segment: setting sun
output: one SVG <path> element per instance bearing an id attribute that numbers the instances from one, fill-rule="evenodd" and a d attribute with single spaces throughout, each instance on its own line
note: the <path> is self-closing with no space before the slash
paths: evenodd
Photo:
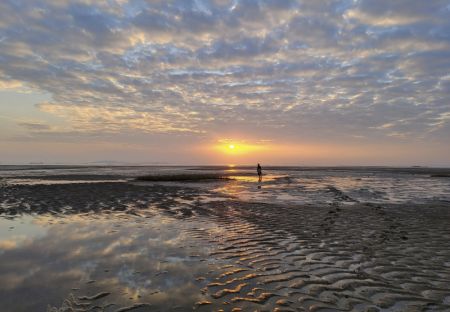
<path id="1" fill-rule="evenodd" d="M 226 157 L 226 160 L 230 158 L 241 161 L 248 157 L 256 157 L 257 153 L 263 152 L 268 150 L 268 145 L 261 142 L 257 142 L 251 143 L 246 140 L 226 139 L 219 139 L 216 144 L 214 144 L 208 148 L 213 150 L 216 158 L 222 156 Z"/>

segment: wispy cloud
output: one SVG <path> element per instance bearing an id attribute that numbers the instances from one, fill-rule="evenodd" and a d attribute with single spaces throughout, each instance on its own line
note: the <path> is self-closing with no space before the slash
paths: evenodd
<path id="1" fill-rule="evenodd" d="M 67 131 L 106 133 L 129 131 L 149 133 L 215 133 L 231 128 L 246 131 L 268 131 L 273 138 L 302 135 L 318 138 L 335 137 L 366 138 L 418 136 L 424 134 L 438 140 L 448 140 L 447 130 L 450 97 L 448 76 L 450 68 L 450 1 L 436 0 L 359 0 L 294 1 L 286 0 L 207 0 L 147 1 L 143 0 L 89 1 L 54 1 L 34 0 L 23 2 L 9 0 L 0 2 L 0 89 L 25 85 L 51 93 L 53 101 L 41 104 L 38 109 L 67 119 Z M 37 129 L 31 125 L 21 125 L 31 130 L 61 131 L 60 128 Z"/>
<path id="2" fill-rule="evenodd" d="M 51 126 L 47 124 L 44 124 L 40 122 L 31 122 L 21 121 L 23 122 L 18 122 L 18 125 L 27 129 L 33 132 L 47 131 L 51 130 Z"/>

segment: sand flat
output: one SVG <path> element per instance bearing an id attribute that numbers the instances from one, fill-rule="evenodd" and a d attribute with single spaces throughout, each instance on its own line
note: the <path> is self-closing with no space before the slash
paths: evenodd
<path id="1" fill-rule="evenodd" d="M 332 191 L 326 186 L 324 190 L 332 199 L 305 203 L 292 201 L 292 196 L 284 201 L 275 196 L 282 188 L 279 183 L 290 183 L 287 193 L 296 198 L 294 182 L 270 180 L 259 189 L 246 179 L 203 184 L 189 183 L 138 183 L 123 181 L 103 181 L 96 183 L 65 183 L 2 184 L 0 195 L 0 290 L 4 295 L 0 300 L 5 311 L 55 310 L 70 311 L 71 307 L 83 312 L 98 308 L 107 311 L 199 310 L 290 311 L 450 311 L 450 207 L 444 196 L 425 202 L 349 202 L 353 191 L 347 191 L 336 183 Z M 254 196 L 239 197 L 239 192 L 217 191 L 228 187 L 253 192 Z M 301 193 L 302 185 L 296 184 Z"/>

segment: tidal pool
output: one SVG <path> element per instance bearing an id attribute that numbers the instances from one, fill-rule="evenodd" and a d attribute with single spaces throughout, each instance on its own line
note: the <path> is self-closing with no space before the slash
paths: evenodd
<path id="1" fill-rule="evenodd" d="M 198 227 L 196 221 L 181 220 L 153 213 L 144 217 L 121 214 L 106 214 L 98 213 L 65 216 L 24 216 L 12 219 L 0 219 L 0 291 L 2 295 L 2 311 L 44 311 L 53 307 L 71 306 L 88 310 L 98 306 L 97 310 L 116 311 L 128 307 L 135 307 L 134 311 L 153 309 L 169 310 L 173 309 L 190 310 L 198 303 L 207 300 L 201 290 L 213 278 L 216 266 L 220 265 L 216 260 L 208 259 L 209 247 L 194 241 L 189 231 Z"/>

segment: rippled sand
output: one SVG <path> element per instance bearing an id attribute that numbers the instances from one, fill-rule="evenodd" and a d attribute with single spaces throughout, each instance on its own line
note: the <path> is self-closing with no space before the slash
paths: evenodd
<path id="1" fill-rule="evenodd" d="M 397 311 L 450 310 L 450 230 L 449 226 L 450 214 L 448 207 L 438 206 L 407 206 L 385 207 L 374 205 L 363 205 L 342 207 L 335 205 L 324 207 L 277 207 L 260 204 L 219 203 L 224 212 L 219 218 L 227 229 L 228 235 L 213 236 L 218 248 L 211 256 L 234 261 L 232 266 L 224 269 L 224 273 L 214 282 L 207 285 L 208 292 L 217 300 L 247 309 L 271 309 L 276 307 L 280 310 L 333 311 L 337 310 L 376 311 L 383 309 Z"/>
<path id="2" fill-rule="evenodd" d="M 0 291 L 8 297 L 1 296 L 0 304 L 9 311 L 37 311 L 50 305 L 48 310 L 107 311 L 252 311 L 450 311 L 450 208 L 447 202 L 431 201 L 425 204 L 390 204 L 352 203 L 338 191 L 332 203 L 310 204 L 282 204 L 237 200 L 235 194 L 217 193 L 217 185 L 209 189 L 170 184 L 142 184 L 117 182 L 40 185 L 3 185 L 0 194 L 0 214 L 4 220 L 1 226 L 10 227 L 8 240 L 0 237 Z M 26 215 L 39 230 L 44 226 L 46 234 L 22 234 L 19 225 Z M 49 285 L 39 285 L 38 276 L 43 280 L 48 279 Z M 44 288 L 47 294 L 42 298 L 40 288 Z"/>

